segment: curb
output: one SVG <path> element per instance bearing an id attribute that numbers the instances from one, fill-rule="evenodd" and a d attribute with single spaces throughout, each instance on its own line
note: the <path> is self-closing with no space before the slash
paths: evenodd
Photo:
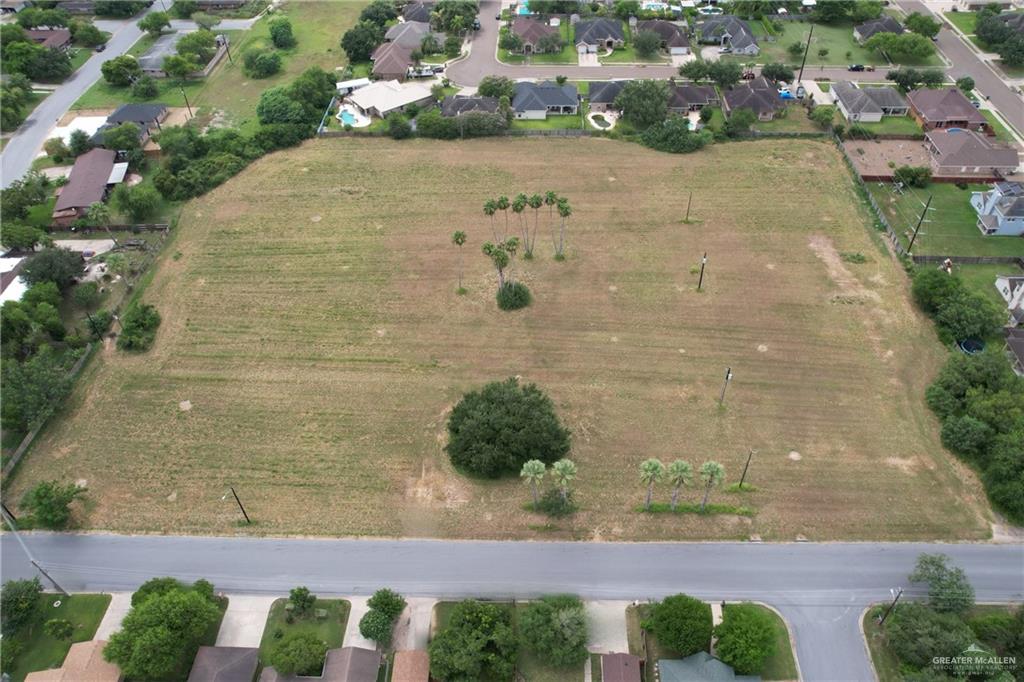
<path id="1" fill-rule="evenodd" d="M 787 618 L 777 609 L 773 606 L 764 602 L 754 601 L 752 603 L 765 607 L 775 613 L 782 621 L 786 628 L 790 646 L 797 672 L 797 679 L 801 681 L 804 679 L 800 666 L 800 662 L 797 653 L 795 645 L 795 637 L 791 626 Z"/>
<path id="2" fill-rule="evenodd" d="M 858 628 L 860 632 L 865 654 L 869 663 L 875 682 L 879 682 L 879 677 L 872 658 L 869 644 L 867 640 L 866 633 L 864 629 L 864 621 L 865 617 L 870 610 L 882 602 L 871 604 L 864 608 L 858 619 Z"/>

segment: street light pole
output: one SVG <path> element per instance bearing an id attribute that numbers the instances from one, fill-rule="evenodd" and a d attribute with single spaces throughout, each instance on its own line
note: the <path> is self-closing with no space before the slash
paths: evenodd
<path id="1" fill-rule="evenodd" d="M 719 400 L 718 402 L 720 406 L 724 405 L 724 401 L 726 393 L 727 388 L 733 376 L 731 368 L 727 368 L 723 385 Z"/>
<path id="2" fill-rule="evenodd" d="M 879 625 L 882 625 L 891 613 L 895 607 L 901 596 L 903 592 L 901 587 L 896 591 L 892 602 L 887 609 L 884 614 L 880 617 L 878 621 Z"/>
<path id="3" fill-rule="evenodd" d="M 7 523 L 13 535 L 33 566 L 64 596 L 69 596 L 69 594 L 37 561 L 31 553 L 18 532 L 14 522 L 11 516 L 4 505 L 2 511 L 3 518 Z"/>

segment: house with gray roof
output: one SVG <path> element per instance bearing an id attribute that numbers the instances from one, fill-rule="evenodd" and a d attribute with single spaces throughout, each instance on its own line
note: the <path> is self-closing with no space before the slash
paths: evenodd
<path id="1" fill-rule="evenodd" d="M 600 113 L 616 108 L 614 104 L 615 99 L 625 86 L 628 81 L 595 81 L 590 83 L 587 98 L 589 101 L 591 111 Z"/>
<path id="2" fill-rule="evenodd" d="M 707 106 L 717 104 L 719 100 L 717 92 L 713 86 L 689 84 L 678 85 L 670 84 L 669 95 L 669 111 L 673 113 L 682 114 L 693 111 L 699 111 Z"/>
<path id="3" fill-rule="evenodd" d="M 700 42 L 707 44 L 716 44 L 722 47 L 729 47 L 734 54 L 755 55 L 759 54 L 760 50 L 755 37 L 747 22 L 733 15 L 722 15 L 707 18 L 699 25 L 700 35 Z"/>
<path id="4" fill-rule="evenodd" d="M 476 96 L 448 95 L 443 99 L 440 109 L 442 115 L 446 117 L 455 117 L 474 112 L 489 113 L 497 113 L 500 101 L 494 97 Z"/>
<path id="5" fill-rule="evenodd" d="M 1006 340 L 1006 345 L 1010 356 L 1012 368 L 1017 375 L 1024 377 L 1024 328 L 1018 327 L 1005 327 L 1004 332 Z"/>
<path id="6" fill-rule="evenodd" d="M 512 33 L 519 37 L 522 43 L 521 53 L 528 54 L 542 52 L 541 41 L 546 38 L 551 41 L 548 36 L 560 37 L 560 29 L 533 17 L 525 16 L 517 16 L 513 22 L 511 28 Z"/>
<path id="7" fill-rule="evenodd" d="M 658 675 L 659 682 L 730 682 L 734 681 L 753 682 L 760 681 L 760 676 L 737 675 L 733 668 L 706 652 L 701 651 L 683 659 L 661 659 L 657 661 Z"/>
<path id="8" fill-rule="evenodd" d="M 414 21 L 404 21 L 391 26 L 385 34 L 386 41 L 414 50 L 421 48 L 424 38 L 431 34 L 439 46 L 443 46 L 446 38 L 445 34 L 432 31 L 429 23 Z"/>
<path id="9" fill-rule="evenodd" d="M 402 16 L 405 21 L 410 22 L 412 21 L 429 23 L 431 19 L 431 13 L 434 7 L 434 3 L 430 2 L 412 2 L 403 9 Z"/>
<path id="10" fill-rule="evenodd" d="M 1020 36 L 1024 36 L 1024 12 L 1011 12 L 997 15 L 996 19 L 1005 24 L 1011 30 Z"/>
<path id="11" fill-rule="evenodd" d="M 515 119 L 532 120 L 545 120 L 549 114 L 562 115 L 575 115 L 578 111 L 579 102 L 577 86 L 570 84 L 559 85 L 552 81 L 545 81 L 540 83 L 520 82 L 516 83 L 514 96 L 512 102 L 512 107 Z"/>
<path id="12" fill-rule="evenodd" d="M 327 650 L 326 656 L 322 673 L 318 676 L 310 676 L 284 675 L 271 666 L 264 667 L 258 682 L 308 682 L 313 679 L 322 682 L 376 682 L 381 662 L 381 655 L 374 650 L 349 646 Z"/>
<path id="13" fill-rule="evenodd" d="M 868 123 L 881 121 L 884 116 L 903 116 L 908 113 L 909 105 L 906 99 L 895 89 L 887 86 L 873 87 L 858 87 L 850 81 L 838 81 L 831 86 L 830 94 L 837 107 L 850 122 Z"/>
<path id="14" fill-rule="evenodd" d="M 1014 326 L 1024 323 L 1024 276 L 1018 275 L 997 275 L 995 282 L 995 287 L 1006 303 L 1010 324 Z"/>
<path id="15" fill-rule="evenodd" d="M 621 20 L 617 19 L 597 18 L 598 19 L 581 20 L 575 24 L 575 37 L 574 42 L 578 52 L 596 53 L 599 48 L 612 49 L 624 47 L 625 43 L 625 34 Z"/>
<path id="16" fill-rule="evenodd" d="M 993 134 L 990 124 L 973 103 L 956 87 L 935 88 L 923 88 L 911 91 L 907 96 L 913 117 L 927 130 L 939 128 L 964 128 L 980 131 L 990 135 Z"/>
<path id="17" fill-rule="evenodd" d="M 653 20 L 637 21 L 635 32 L 649 31 L 655 33 L 659 36 L 661 43 L 660 47 L 672 55 L 682 55 L 689 54 L 690 44 L 684 26 L 668 21 L 660 20 Z"/>
<path id="18" fill-rule="evenodd" d="M 166 77 L 163 67 L 164 59 L 177 53 L 176 45 L 185 32 L 174 32 L 161 35 L 153 44 L 138 60 L 140 66 L 144 74 L 156 77 Z"/>
<path id="19" fill-rule="evenodd" d="M 772 121 L 777 113 L 785 109 L 786 105 L 773 84 L 764 77 L 758 77 L 748 83 L 738 85 L 725 92 L 723 96 L 723 112 L 726 118 L 730 117 L 733 111 L 744 108 L 751 109 L 759 121 Z"/>
<path id="20" fill-rule="evenodd" d="M 871 20 L 857 26 L 853 30 L 853 34 L 854 38 L 858 43 L 862 44 L 875 35 L 881 33 L 889 33 L 900 34 L 904 32 L 903 26 L 894 18 L 888 15 L 883 15 L 877 19 Z"/>
<path id="21" fill-rule="evenodd" d="M 1024 235 L 1024 185 L 1018 182 L 998 182 L 989 191 L 973 192 L 969 202 L 978 215 L 977 227 L 986 235 L 997 235 L 1020 236 Z"/>
<path id="22" fill-rule="evenodd" d="M 259 666 L 259 648 L 253 647 L 201 646 L 196 655 L 187 682 L 252 682 Z"/>
<path id="23" fill-rule="evenodd" d="M 926 146 L 931 155 L 931 161 L 933 176 L 960 177 L 1002 178 L 1015 172 L 1020 164 L 1017 150 L 993 143 L 985 136 L 969 130 L 961 129 L 934 129 L 926 133 Z"/>

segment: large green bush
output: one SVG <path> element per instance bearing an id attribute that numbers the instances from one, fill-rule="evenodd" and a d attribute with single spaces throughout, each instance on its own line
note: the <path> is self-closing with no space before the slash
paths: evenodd
<path id="1" fill-rule="evenodd" d="M 284 675 L 319 676 L 322 670 L 326 654 L 328 648 L 326 643 L 310 633 L 297 632 L 289 635 L 282 639 L 271 651 L 267 662 L 271 665 L 280 673 Z"/>
<path id="2" fill-rule="evenodd" d="M 362 636 L 374 641 L 383 648 L 387 648 L 390 644 L 393 629 L 395 622 L 406 606 L 406 601 L 401 595 L 389 589 L 384 588 L 377 591 L 367 602 L 369 609 L 359 622 L 359 629 Z"/>
<path id="3" fill-rule="evenodd" d="M 15 633 L 33 620 L 39 611 L 40 601 L 39 596 L 42 592 L 42 585 L 37 577 L 30 580 L 11 580 L 4 582 L 0 592 L 0 629 L 5 637 Z"/>
<path id="4" fill-rule="evenodd" d="M 764 608 L 753 604 L 734 604 L 725 606 L 723 613 L 723 622 L 714 630 L 718 640 L 716 646 L 716 656 L 742 674 L 756 674 L 760 673 L 766 660 L 775 653 L 775 634 L 773 617 Z"/>
<path id="5" fill-rule="evenodd" d="M 641 140 L 645 146 L 661 151 L 672 153 L 688 153 L 697 151 L 713 141 L 713 134 L 707 130 L 696 132 L 690 131 L 689 120 L 680 116 L 672 116 L 664 121 L 650 126 L 641 135 Z"/>
<path id="6" fill-rule="evenodd" d="M 961 568 L 949 565 L 949 557 L 942 554 L 921 554 L 918 558 L 915 569 L 909 576 L 910 581 L 916 583 L 926 583 L 928 587 L 928 605 L 936 611 L 962 614 L 974 605 L 974 591 L 965 574 Z"/>
<path id="7" fill-rule="evenodd" d="M 532 297 L 530 292 L 526 285 L 520 282 L 509 282 L 497 290 L 496 296 L 498 307 L 503 310 L 508 311 L 520 309 L 526 307 L 531 303 Z"/>
<path id="8" fill-rule="evenodd" d="M 74 483 L 62 484 L 55 481 L 45 481 L 37 484 L 27 492 L 23 500 L 23 506 L 30 510 L 35 521 L 44 528 L 61 529 L 65 527 L 70 518 L 70 505 L 73 500 L 84 493 L 85 489 Z"/>
<path id="9" fill-rule="evenodd" d="M 156 331 L 161 321 L 160 315 L 153 305 L 146 304 L 132 304 L 124 314 L 121 322 L 122 332 L 117 341 L 118 349 L 125 350 L 145 351 L 149 349 L 155 339 Z"/>
<path id="10" fill-rule="evenodd" d="M 588 657 L 587 645 L 588 637 L 587 621 L 582 601 L 574 595 L 556 595 L 543 597 L 528 604 L 519 617 L 519 630 L 523 646 L 534 653 L 539 659 L 553 666 L 563 667 L 582 664 Z"/>
<path id="11" fill-rule="evenodd" d="M 940 613 L 923 604 L 912 602 L 901 604 L 887 622 L 885 629 L 887 645 L 901 662 L 918 669 L 929 667 L 934 656 L 957 656 L 974 641 L 973 631 L 957 615 L 950 613 Z"/>
<path id="12" fill-rule="evenodd" d="M 448 422 L 449 441 L 445 449 L 454 465 L 459 469 L 475 475 L 494 478 L 504 475 L 517 475 L 527 460 L 534 459 L 550 464 L 567 455 L 570 448 L 570 432 L 560 424 L 550 399 L 534 384 L 520 385 L 514 377 L 505 381 L 489 383 L 480 390 L 467 393 L 453 410 Z"/>
<path id="13" fill-rule="evenodd" d="M 661 644 L 677 652 L 683 657 L 702 651 L 709 651 L 713 626 L 710 604 L 684 594 L 678 594 L 667 598 L 653 606 L 651 617 L 643 622 L 643 627 L 653 633 Z"/>
<path id="14" fill-rule="evenodd" d="M 508 611 L 497 605 L 483 603 L 473 600 L 466 600 L 454 606 L 448 625 L 429 643 L 430 673 L 433 678 L 450 682 L 473 682 L 489 679 L 510 679 L 513 675 L 517 650 L 515 634 Z"/>

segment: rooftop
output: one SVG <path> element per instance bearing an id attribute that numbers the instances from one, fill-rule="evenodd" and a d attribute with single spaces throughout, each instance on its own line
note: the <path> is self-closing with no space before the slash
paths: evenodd
<path id="1" fill-rule="evenodd" d="M 252 682 L 259 663 L 259 649 L 254 647 L 237 647 L 201 646 L 198 651 L 187 682 Z"/>
<path id="2" fill-rule="evenodd" d="M 937 123 L 950 121 L 963 122 L 971 126 L 980 126 L 987 125 L 987 120 L 966 96 L 956 86 L 936 89 L 923 88 L 911 91 L 906 97 L 915 110 L 926 122 Z"/>
<path id="3" fill-rule="evenodd" d="M 540 83 L 518 82 L 515 86 L 515 93 L 512 104 L 514 110 L 519 112 L 545 110 L 549 107 L 562 106 L 576 106 L 578 102 L 578 94 L 576 86 L 572 84 L 559 85 L 552 81 L 545 81 Z"/>
<path id="4" fill-rule="evenodd" d="M 107 184 L 114 167 L 115 151 L 95 148 L 77 158 L 74 164 L 67 184 L 62 188 L 54 210 L 59 211 L 75 208 L 84 208 L 103 200 Z"/>
<path id="5" fill-rule="evenodd" d="M 409 651 L 395 651 L 391 682 L 429 682 L 429 656 L 427 652 L 422 650 L 413 650 Z"/>
<path id="6" fill-rule="evenodd" d="M 25 682 L 120 682 L 122 676 L 119 667 L 104 660 L 102 653 L 108 642 L 101 640 L 73 643 L 60 668 L 30 673 L 25 677 Z"/>
<path id="7" fill-rule="evenodd" d="M 626 40 L 621 21 L 614 19 L 599 18 L 597 19 L 582 20 L 575 24 L 575 44 L 597 44 L 602 43 L 609 39 L 616 40 Z"/>
<path id="8" fill-rule="evenodd" d="M 1019 164 L 1018 152 L 1014 149 L 993 144 L 985 136 L 969 130 L 934 129 L 926 133 L 926 138 L 936 151 L 940 166 L 965 167 L 1016 168 Z"/>

